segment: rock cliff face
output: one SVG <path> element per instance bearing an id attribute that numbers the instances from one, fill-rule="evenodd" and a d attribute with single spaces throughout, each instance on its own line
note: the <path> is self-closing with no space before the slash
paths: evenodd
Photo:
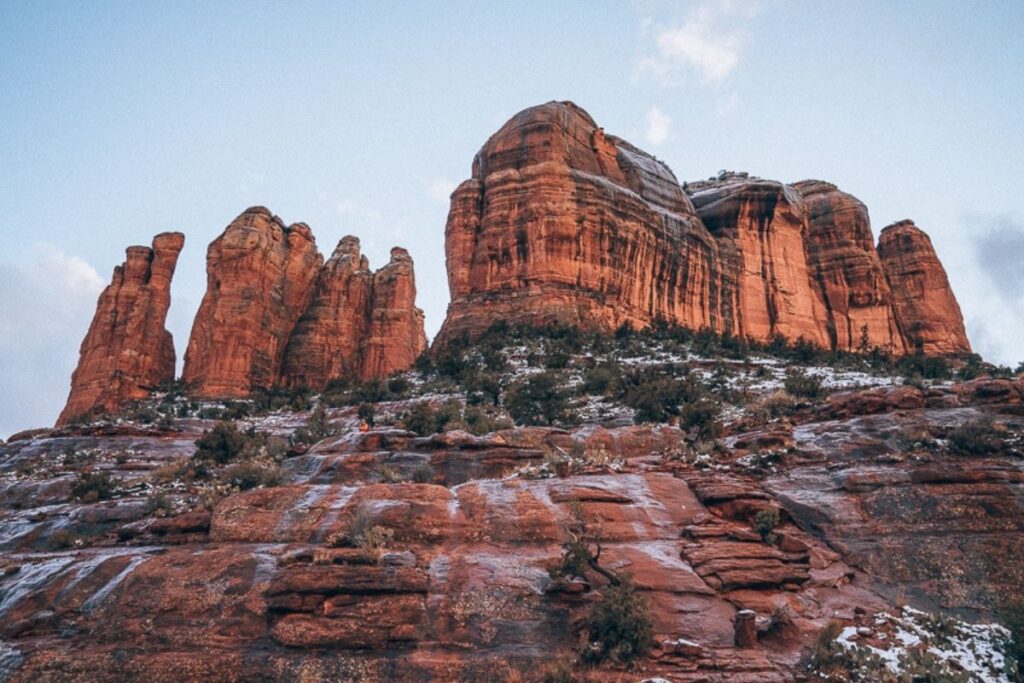
<path id="1" fill-rule="evenodd" d="M 415 285 L 412 260 L 404 249 L 393 249 L 391 263 L 373 274 L 355 236 L 344 237 L 325 265 L 309 227 L 299 222 L 289 227 L 267 210 L 258 206 L 244 212 L 210 245 L 207 257 L 208 288 L 195 320 L 185 360 L 184 381 L 199 397 L 243 397 L 258 389 L 282 384 L 322 389 L 331 379 L 381 377 L 409 367 L 426 346 L 422 312 L 415 307 Z"/>
<path id="2" fill-rule="evenodd" d="M 823 302 L 811 278 L 805 251 L 806 225 L 803 197 L 793 188 L 777 182 L 737 177 L 718 182 L 700 184 L 689 193 L 698 213 L 710 232 L 719 241 L 722 268 L 727 278 L 721 297 L 733 312 L 723 330 L 736 335 L 765 341 L 778 334 L 791 340 L 801 338 L 820 346 L 827 346 L 829 342 L 822 324 L 825 319 Z"/>
<path id="3" fill-rule="evenodd" d="M 813 276 L 822 294 L 827 313 L 829 343 L 834 348 L 853 350 L 877 347 L 901 354 L 907 349 L 897 321 L 892 294 L 874 243 L 867 207 L 858 199 L 825 182 L 808 180 L 793 185 L 804 197 L 808 222 L 807 253 Z"/>
<path id="4" fill-rule="evenodd" d="M 254 207 L 242 212 L 209 247 L 207 254 L 207 290 L 195 319 L 185 359 L 183 379 L 196 395 L 206 397 L 246 396 L 255 388 L 272 386 L 279 375 L 285 348 L 292 330 L 310 301 L 317 273 L 323 261 L 309 227 L 300 223 L 289 227 L 263 207 Z"/>
<path id="5" fill-rule="evenodd" d="M 297 325 L 286 350 L 282 378 L 282 384 L 322 389 L 331 379 L 344 378 L 366 379 L 385 376 L 409 368 L 426 346 L 422 312 L 415 307 L 415 282 L 412 259 L 404 249 L 392 249 L 391 262 L 375 273 L 370 271 L 367 259 L 360 254 L 359 239 L 349 236 L 341 240 L 334 253 L 319 273 L 314 297 Z"/>
<path id="6" fill-rule="evenodd" d="M 385 377 L 397 371 L 408 369 L 426 348 L 423 312 L 415 306 L 416 292 L 413 262 L 407 250 L 395 247 L 391 252 L 390 262 L 373 275 L 373 296 L 368 318 L 368 332 L 363 344 L 360 378 Z"/>
<path id="7" fill-rule="evenodd" d="M 946 284 L 941 304 L 913 287 L 898 304 L 873 243 L 866 207 L 828 182 L 805 181 L 792 186 L 733 173 L 680 187 L 669 167 L 624 141 L 604 133 L 587 113 L 570 102 L 552 102 L 518 113 L 487 141 L 474 160 L 472 176 L 454 191 L 446 231 L 446 253 L 452 301 L 438 341 L 480 333 L 495 321 L 537 324 L 559 322 L 607 332 L 625 323 L 642 328 L 660 319 L 673 324 L 766 340 L 778 335 L 842 350 L 886 349 L 898 354 L 914 350 L 916 335 L 928 337 L 927 353 L 969 351 L 959 312 Z M 943 344 L 935 338 L 945 330 L 953 336 Z"/>
<path id="8" fill-rule="evenodd" d="M 92 323 L 81 346 L 79 363 L 72 377 L 70 396 L 56 424 L 62 425 L 76 417 L 94 411 L 114 411 L 129 401 L 147 397 L 150 388 L 174 379 L 176 359 L 172 336 L 164 327 L 170 300 L 170 284 L 184 239 L 181 233 L 163 233 L 155 237 L 151 247 L 133 246 L 126 249 L 126 262 L 115 268 L 111 283 L 101 294 Z"/>
<path id="9" fill-rule="evenodd" d="M 936 254 L 928 236 L 911 221 L 905 220 L 886 227 L 880 234 L 878 251 L 894 295 L 896 311 L 909 347 L 913 350 L 919 349 L 926 354 L 942 354 L 970 352 L 970 345 L 967 338 L 960 309 L 948 281 L 946 273 Z"/>
<path id="10" fill-rule="evenodd" d="M 625 322 L 641 328 L 657 317 L 701 327 L 720 327 L 718 248 L 668 167 L 620 139 L 604 135 L 587 113 L 570 103 L 551 103 L 520 112 L 487 141 L 473 162 L 473 177 L 455 190 L 446 231 L 446 252 L 452 301 L 440 338 L 479 333 L 496 320 L 539 323 L 557 321 L 611 331 Z"/>

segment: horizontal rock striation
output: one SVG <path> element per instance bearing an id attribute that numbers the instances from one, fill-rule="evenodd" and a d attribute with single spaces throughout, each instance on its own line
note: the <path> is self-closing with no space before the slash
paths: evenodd
<path id="1" fill-rule="evenodd" d="M 89 413 L 115 411 L 131 400 L 145 398 L 153 387 L 174 380 L 176 359 L 172 336 L 164 327 L 170 300 L 170 284 L 184 240 L 182 233 L 170 232 L 156 235 L 151 247 L 131 246 L 126 251 L 126 262 L 115 268 L 111 283 L 100 295 L 92 323 L 81 345 L 79 363 L 73 374 L 68 402 L 57 420 L 58 426 Z"/>
<path id="2" fill-rule="evenodd" d="M 244 397 L 256 390 L 282 385 L 324 388 L 332 379 L 368 379 L 407 369 L 426 346 L 422 312 L 415 307 L 415 285 L 412 260 L 404 249 L 394 249 L 390 263 L 373 274 L 354 237 L 345 237 L 325 264 L 308 226 L 299 222 L 289 227 L 263 207 L 253 207 L 241 214 L 209 247 L 207 258 L 208 289 L 195 319 L 185 361 L 184 380 L 194 395 L 205 397 Z"/>
<path id="3" fill-rule="evenodd" d="M 618 138 L 604 133 L 587 113 L 571 102 L 551 102 L 519 112 L 486 142 L 473 161 L 472 177 L 454 190 L 446 230 L 446 254 L 451 302 L 438 341 L 479 334 L 495 322 L 577 325 L 592 330 L 611 331 L 624 324 L 642 328 L 659 320 L 693 329 L 707 329 L 764 341 L 779 336 L 839 350 L 864 351 L 877 348 L 901 355 L 923 346 L 927 353 L 957 353 L 969 350 L 960 314 L 946 282 L 942 302 L 913 288 L 895 300 L 892 270 L 875 249 L 866 208 L 859 200 L 822 181 L 805 181 L 791 185 L 730 173 L 681 187 L 666 164 Z M 930 259 L 911 256 L 935 281 L 946 279 L 929 245 Z M 934 338 L 944 331 L 952 336 L 943 344 Z"/>

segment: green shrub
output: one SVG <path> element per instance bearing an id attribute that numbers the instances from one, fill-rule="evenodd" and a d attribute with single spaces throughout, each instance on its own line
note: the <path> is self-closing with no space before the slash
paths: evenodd
<path id="1" fill-rule="evenodd" d="M 360 404 L 359 405 L 357 411 L 357 417 L 371 427 L 375 425 L 376 412 L 375 405 L 372 403 L 365 402 Z"/>
<path id="2" fill-rule="evenodd" d="M 551 425 L 568 422 L 568 402 L 562 387 L 562 379 L 552 372 L 542 372 L 531 376 L 513 386 L 509 391 L 505 399 L 506 407 L 516 424 L 529 425 Z"/>
<path id="3" fill-rule="evenodd" d="M 427 436 L 444 431 L 446 426 L 450 423 L 461 419 L 461 406 L 457 400 L 452 399 L 438 406 L 426 401 L 415 404 L 402 418 L 402 426 L 406 429 L 422 436 Z"/>
<path id="4" fill-rule="evenodd" d="M 716 438 L 721 431 L 721 424 L 718 419 L 721 412 L 721 405 L 717 400 L 707 397 L 702 397 L 681 406 L 679 418 L 680 427 L 686 430 L 694 430 L 698 438 L 704 440 L 710 440 Z"/>
<path id="5" fill-rule="evenodd" d="M 784 381 L 784 388 L 790 395 L 812 399 L 819 398 L 823 393 L 823 387 L 821 378 L 797 369 L 788 369 Z"/>
<path id="6" fill-rule="evenodd" d="M 1010 680 L 1021 680 L 1021 676 L 1024 672 L 1024 602 L 1022 598 L 1007 604 L 997 613 L 1000 621 L 1010 632 L 1010 637 L 1004 645 L 1003 651 L 1009 665 L 1007 673 Z"/>
<path id="7" fill-rule="evenodd" d="M 780 519 L 779 512 L 773 508 L 768 508 L 758 512 L 755 516 L 753 527 L 758 532 L 764 542 L 768 544 L 773 545 L 777 539 L 777 537 L 773 530 L 779 523 Z"/>
<path id="8" fill-rule="evenodd" d="M 1001 451 L 1003 447 L 1003 437 L 988 416 L 966 423 L 948 433 L 947 436 L 951 450 L 955 453 L 962 455 L 975 456 L 986 456 L 995 454 Z"/>
<path id="9" fill-rule="evenodd" d="M 601 590 L 602 600 L 594 605 L 587 619 L 586 632 L 586 644 L 581 655 L 585 662 L 596 664 L 607 661 L 628 664 L 641 657 L 645 657 L 653 645 L 653 622 L 647 600 L 638 593 L 630 578 L 626 575 L 619 585 L 611 584 Z"/>
<path id="10" fill-rule="evenodd" d="M 433 467 L 427 462 L 423 462 L 414 469 L 411 476 L 412 481 L 416 483 L 433 483 L 435 479 L 435 473 Z"/>
<path id="11" fill-rule="evenodd" d="M 104 472 L 93 473 L 83 472 L 78 475 L 71 488 L 72 497 L 84 503 L 91 503 L 112 498 L 116 489 L 115 484 L 108 473 Z"/>
<path id="12" fill-rule="evenodd" d="M 193 459 L 197 461 L 219 464 L 225 464 L 241 456 L 250 444 L 250 437 L 237 429 L 233 423 L 225 422 L 219 422 L 212 429 L 204 431 L 202 436 L 195 442 L 196 448 Z"/>

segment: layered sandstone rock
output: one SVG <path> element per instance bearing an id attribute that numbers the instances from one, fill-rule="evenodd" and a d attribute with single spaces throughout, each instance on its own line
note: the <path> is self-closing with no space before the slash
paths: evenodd
<path id="1" fill-rule="evenodd" d="M 452 301 L 439 338 L 479 333 L 495 321 L 532 323 L 559 322 L 610 331 L 626 323 L 642 328 L 658 318 L 694 327 L 720 327 L 718 247 L 667 166 L 623 141 L 605 134 L 585 112 L 570 102 L 553 102 L 520 112 L 489 139 L 474 160 L 472 177 L 454 191 L 446 232 L 446 252 Z"/>
<path id="2" fill-rule="evenodd" d="M 404 248 L 394 248 L 391 252 L 390 262 L 373 275 L 373 295 L 368 317 L 367 335 L 363 342 L 359 377 L 364 380 L 376 377 L 385 377 L 397 371 L 408 369 L 426 348 L 423 312 L 415 306 L 416 290 L 412 258 Z"/>
<path id="3" fill-rule="evenodd" d="M 325 264 L 309 228 L 300 222 L 289 227 L 263 207 L 254 207 L 243 213 L 210 245 L 207 258 L 208 289 L 195 320 L 185 362 L 184 379 L 195 395 L 205 397 L 243 397 L 258 389 L 280 385 L 305 386 L 320 390 L 334 379 L 367 379 L 381 377 L 409 368 L 426 346 L 422 312 L 415 305 L 416 293 L 412 259 L 404 249 L 394 248 L 390 263 L 374 273 L 361 252 L 358 238 L 346 236 Z"/>
<path id="4" fill-rule="evenodd" d="M 927 235 L 909 220 L 904 220 L 884 228 L 879 237 L 878 252 L 893 293 L 898 318 L 910 350 L 919 350 L 926 354 L 946 354 L 969 353 L 971 348 L 967 338 L 960 309 L 949 283 L 946 273 Z"/>
<path id="5" fill-rule="evenodd" d="M 79 363 L 72 377 L 70 396 L 56 424 L 62 425 L 76 417 L 94 411 L 114 411 L 129 401 L 146 397 L 151 388 L 174 379 L 176 359 L 172 336 L 164 327 L 170 300 L 170 284 L 184 240 L 182 233 L 157 234 L 151 247 L 133 246 L 127 249 L 125 262 L 114 270 L 111 283 L 100 296 L 92 323 L 81 345 Z"/>
<path id="6" fill-rule="evenodd" d="M 818 289 L 812 281 L 805 252 L 806 224 L 803 197 L 793 188 L 779 183 L 739 175 L 690 187 L 690 196 L 703 222 L 719 243 L 726 283 L 722 296 L 734 314 L 725 330 L 735 335 L 765 341 L 777 335 L 793 340 L 801 338 L 819 346 L 829 346 L 829 341 L 824 328 L 824 308 Z"/>
<path id="7" fill-rule="evenodd" d="M 519 112 L 488 140 L 474 159 L 472 177 L 454 191 L 446 231 L 446 252 L 451 303 L 438 341 L 479 334 L 496 321 L 541 325 L 553 322 L 608 332 L 626 323 L 641 328 L 659 320 L 693 329 L 708 329 L 763 341 L 778 336 L 842 350 L 884 349 L 900 355 L 913 349 L 911 327 L 928 338 L 927 353 L 942 353 L 967 348 L 956 306 L 936 305 L 935 296 L 912 288 L 899 306 L 892 296 L 895 285 L 874 248 L 866 207 L 855 198 L 824 182 L 807 180 L 794 186 L 732 173 L 680 187 L 668 166 L 624 141 L 604 133 L 588 114 L 570 102 L 552 102 Z M 952 336 L 943 343 L 933 339 L 944 330 Z"/>
<path id="8" fill-rule="evenodd" d="M 892 294 L 874 244 L 867 207 L 858 199 L 829 183 L 813 180 L 793 184 L 804 198 L 808 223 L 807 248 L 808 261 L 827 310 L 828 334 L 831 347 L 851 351 L 863 351 L 878 348 L 900 354 L 907 350 L 897 322 Z"/>
<path id="9" fill-rule="evenodd" d="M 212 397 L 247 396 L 253 389 L 273 386 L 279 375 L 285 348 L 296 323 L 310 301 L 318 271 L 323 262 L 309 227 L 299 222 L 289 227 L 263 207 L 254 207 L 242 212 L 209 247 L 207 255 L 208 287 L 195 320 L 186 354 L 183 379 L 197 396 Z"/>
<path id="10" fill-rule="evenodd" d="M 282 384 L 323 389 L 331 379 L 349 378 L 367 379 L 386 376 L 409 368 L 426 347 L 422 311 L 415 307 L 416 291 L 412 260 L 405 249 L 393 248 L 390 263 L 374 273 L 370 271 L 367 259 L 360 254 L 359 239 L 348 235 L 340 241 L 334 253 L 319 273 L 313 299 L 297 325 L 286 350 L 281 380 Z"/>
<path id="11" fill-rule="evenodd" d="M 360 254 L 359 239 L 349 236 L 340 241 L 331 257 L 319 272 L 314 296 L 296 327 L 287 347 L 283 369 L 286 384 L 322 388 L 329 378 L 359 376 L 361 369 L 361 343 L 367 332 L 367 315 L 372 299 L 372 275 L 366 258 Z"/>

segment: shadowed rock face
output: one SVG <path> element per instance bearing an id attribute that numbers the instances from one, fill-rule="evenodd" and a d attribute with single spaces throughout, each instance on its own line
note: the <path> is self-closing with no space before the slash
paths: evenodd
<path id="1" fill-rule="evenodd" d="M 795 183 L 794 187 L 803 195 L 808 222 L 807 253 L 812 275 L 822 293 L 827 312 L 829 343 L 834 348 L 855 351 L 864 347 L 890 349 L 899 355 L 907 350 L 896 319 L 893 297 L 874 243 L 867 207 L 858 199 L 827 182 L 809 180 Z"/>
<path id="2" fill-rule="evenodd" d="M 210 246 L 207 255 L 208 286 L 194 323 L 186 355 L 183 379 L 196 395 L 205 397 L 246 396 L 254 389 L 273 386 L 279 375 L 285 347 L 295 325 L 311 299 L 316 276 L 323 261 L 308 226 L 300 223 L 289 227 L 262 206 L 245 210 Z"/>
<path id="3" fill-rule="evenodd" d="M 949 283 L 946 273 L 934 250 L 929 237 L 908 219 L 886 227 L 880 234 L 878 251 L 894 296 L 895 306 L 902 329 L 911 350 L 919 349 L 926 354 L 970 353 L 971 348 L 967 338 L 960 309 Z"/>
<path id="4" fill-rule="evenodd" d="M 453 192 L 446 231 L 446 252 L 451 304 L 438 339 L 441 343 L 464 334 L 474 337 L 496 321 L 533 324 L 560 323 L 609 332 L 625 323 L 642 328 L 660 319 L 677 325 L 766 340 L 778 335 L 844 351 L 878 347 L 900 354 L 914 349 L 908 329 L 932 325 L 932 337 L 944 328 L 953 336 L 945 343 L 927 342 L 926 353 L 969 350 L 957 308 L 930 304 L 919 289 L 912 289 L 898 306 L 893 298 L 894 283 L 874 247 L 866 208 L 859 200 L 822 181 L 803 181 L 792 186 L 735 173 L 681 187 L 667 165 L 618 138 L 605 134 L 588 114 L 571 102 L 551 102 L 519 112 L 489 139 L 474 159 L 472 176 Z"/>
<path id="5" fill-rule="evenodd" d="M 129 401 L 146 397 L 151 388 L 174 379 L 176 359 L 172 336 L 164 326 L 170 302 L 170 284 L 184 239 L 181 233 L 163 233 L 154 238 L 152 247 L 133 246 L 126 249 L 126 262 L 115 268 L 111 283 L 100 296 L 92 323 L 81 345 L 79 363 L 72 377 L 72 385 L 68 401 L 57 422 L 61 426 L 76 417 L 95 410 L 114 411 Z"/>
<path id="6" fill-rule="evenodd" d="M 334 253 L 320 271 L 313 300 L 299 321 L 286 351 L 282 380 L 282 384 L 323 389 L 330 380 L 340 378 L 367 379 L 386 376 L 409 367 L 426 347 L 422 311 L 415 307 L 416 290 L 412 259 L 404 249 L 393 249 L 390 263 L 374 273 L 370 271 L 367 259 L 360 255 L 359 239 L 349 236 L 342 239 Z"/>

